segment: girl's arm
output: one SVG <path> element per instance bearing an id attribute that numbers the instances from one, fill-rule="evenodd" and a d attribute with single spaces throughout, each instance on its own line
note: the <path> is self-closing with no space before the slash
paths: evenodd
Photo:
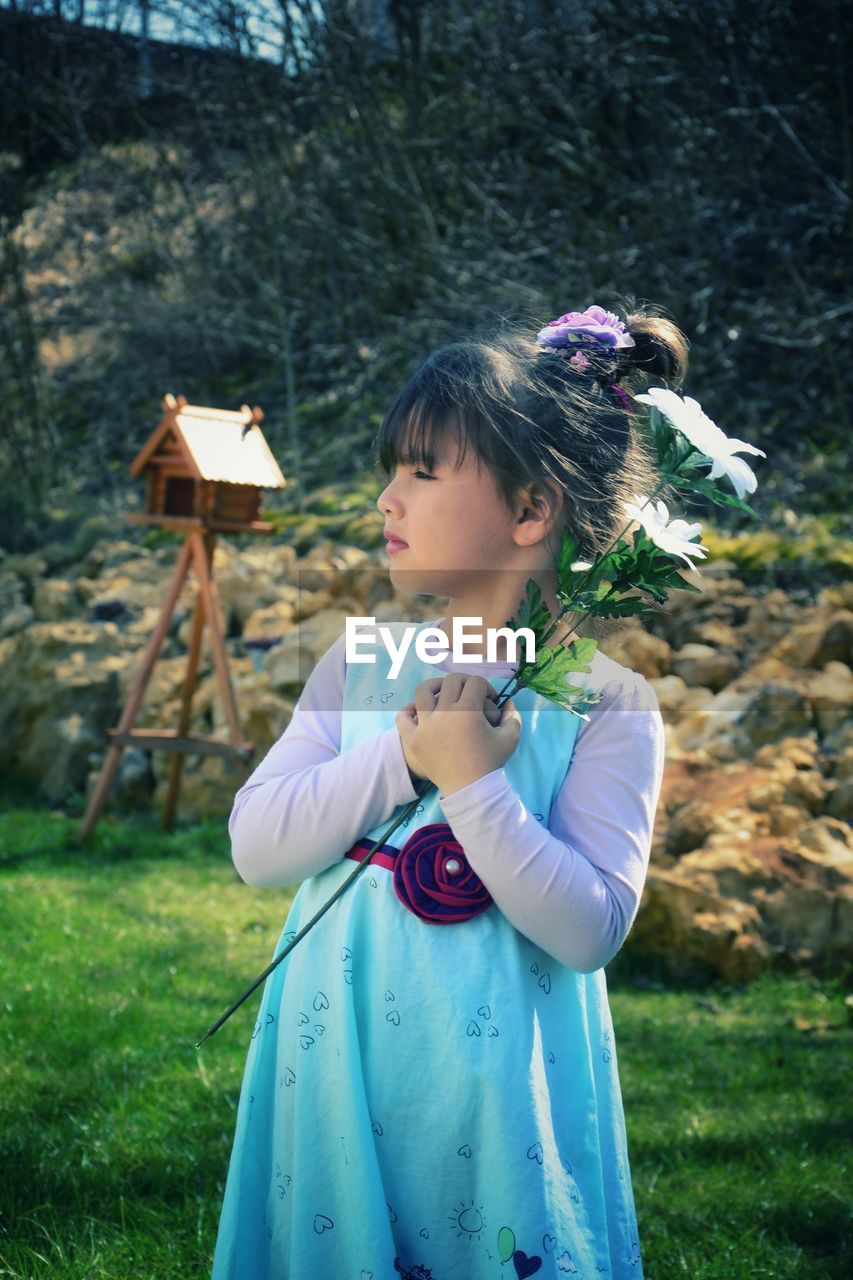
<path id="1" fill-rule="evenodd" d="M 416 796 L 396 725 L 340 754 L 341 718 L 345 672 L 345 635 L 340 636 L 321 659 L 306 682 L 287 729 L 236 795 L 229 822 L 233 862 L 243 881 L 258 888 L 290 885 L 323 871 L 341 859 L 355 840 Z"/>
<path id="2" fill-rule="evenodd" d="M 649 860 L 654 820 L 664 769 L 664 728 L 656 694 L 644 677 L 626 669 L 623 678 L 602 688 L 603 696 L 579 730 L 572 761 L 549 816 L 548 830 L 534 818 L 499 768 L 440 800 L 448 824 L 500 910 L 516 928 L 558 961 L 579 972 L 592 972 L 610 962 L 623 943 L 638 910 Z"/>

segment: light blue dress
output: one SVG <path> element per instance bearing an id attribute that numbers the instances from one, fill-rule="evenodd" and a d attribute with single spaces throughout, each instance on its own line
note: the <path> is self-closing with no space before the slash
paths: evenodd
<path id="1" fill-rule="evenodd" d="M 478 1280 L 579 1277 L 641 1280 L 642 1270 L 613 1029 L 603 968 L 585 975 L 566 967 L 522 935 L 493 903 L 471 919 L 438 924 L 405 907 L 387 866 L 370 866 L 268 978 L 248 1054 L 213 1266 L 213 1280 Z M 524 720 L 519 745 L 505 766 L 505 774 L 531 813 L 545 823 L 572 757 L 579 719 L 526 688 L 513 697 Z M 442 673 L 417 658 L 412 644 L 397 680 L 386 679 L 390 661 L 383 647 L 376 648 L 377 664 L 347 664 L 341 751 L 390 727 L 418 683 Z M 343 859 L 299 886 L 276 949 L 277 953 L 355 869 L 355 860 Z M 414 832 L 446 821 L 434 788 L 387 843 L 399 850 Z M 374 842 L 403 807 L 363 836 Z"/>

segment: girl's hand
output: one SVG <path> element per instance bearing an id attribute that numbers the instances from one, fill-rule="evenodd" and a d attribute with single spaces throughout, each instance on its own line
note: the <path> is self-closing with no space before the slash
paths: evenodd
<path id="1" fill-rule="evenodd" d="M 414 691 L 414 700 L 399 711 L 395 719 L 409 771 L 420 778 L 428 777 L 443 795 L 449 795 L 504 764 L 518 746 L 522 722 L 520 715 L 511 698 L 499 709 L 495 706 L 497 691 L 481 676 L 453 673 L 421 682 Z"/>

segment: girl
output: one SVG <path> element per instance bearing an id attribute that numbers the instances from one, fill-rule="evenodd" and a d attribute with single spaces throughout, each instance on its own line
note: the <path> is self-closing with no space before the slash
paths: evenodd
<path id="1" fill-rule="evenodd" d="M 605 967 L 620 948 L 636 915 L 645 877 L 664 763 L 664 731 L 657 700 L 647 680 L 597 651 L 589 672 L 571 678 L 601 695 L 586 720 L 524 688 L 498 710 L 493 702 L 518 665 L 510 660 L 424 663 L 410 644 L 397 679 L 388 679 L 391 657 L 380 644 L 373 662 L 346 663 L 343 635 L 325 654 L 308 680 L 287 730 L 236 796 L 229 826 L 236 869 L 254 887 L 300 883 L 276 950 L 280 950 L 325 902 L 428 777 L 435 785 L 350 888 L 268 978 L 249 1050 L 213 1266 L 213 1280 L 483 1280 L 500 1277 L 643 1276 Z M 426 624 L 450 636 L 454 618 L 476 618 L 482 634 L 514 616 L 531 576 L 556 614 L 555 553 L 567 524 L 584 559 L 592 560 L 626 524 L 621 502 L 654 487 L 653 468 L 632 426 L 625 384 L 654 375 L 678 384 L 686 368 L 686 341 L 672 322 L 638 309 L 625 320 L 591 307 L 582 341 L 569 350 L 543 349 L 533 334 L 511 326 L 431 353 L 400 394 L 378 431 L 378 457 L 390 481 L 379 496 L 394 586 L 449 601 L 444 615 Z"/>

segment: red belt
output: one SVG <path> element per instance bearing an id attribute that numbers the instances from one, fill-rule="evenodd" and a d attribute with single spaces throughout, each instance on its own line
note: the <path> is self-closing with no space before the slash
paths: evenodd
<path id="1" fill-rule="evenodd" d="M 389 844 L 383 844 L 378 847 L 373 855 L 368 859 L 372 865 L 379 865 L 393 872 L 399 853 L 399 849 Z M 344 856 L 356 861 L 363 861 L 365 853 L 374 845 L 376 841 L 360 838 Z"/>

